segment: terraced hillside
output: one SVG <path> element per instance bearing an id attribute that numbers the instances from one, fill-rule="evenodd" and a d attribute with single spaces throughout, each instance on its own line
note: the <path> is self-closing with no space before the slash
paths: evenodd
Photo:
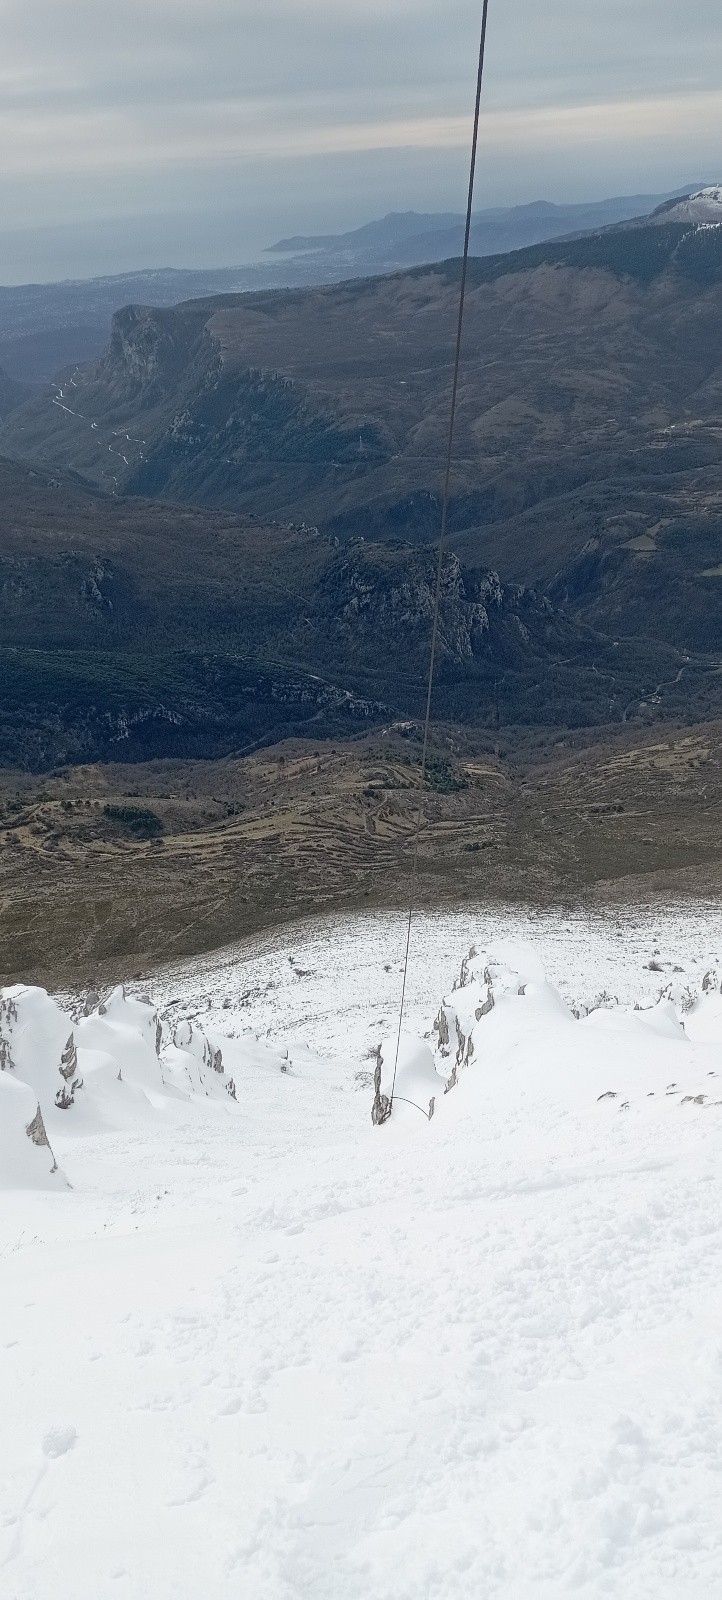
<path id="1" fill-rule="evenodd" d="M 420 749 L 414 727 L 385 726 L 353 741 L 293 740 L 229 761 L 77 766 L 42 778 L 0 771 L 0 970 L 4 977 L 85 983 L 147 971 L 155 963 L 213 948 L 242 935 L 314 912 L 403 904 L 408 892 Z M 452 728 L 437 730 L 423 803 L 419 896 L 429 906 L 503 901 L 545 906 L 627 899 L 639 903 L 680 894 L 720 896 L 719 817 L 722 800 L 721 723 L 647 733 L 628 729 L 600 739 L 538 736 L 501 741 Z"/>

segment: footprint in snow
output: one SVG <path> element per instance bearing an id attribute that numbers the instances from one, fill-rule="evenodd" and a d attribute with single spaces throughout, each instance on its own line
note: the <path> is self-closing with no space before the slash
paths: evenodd
<path id="1" fill-rule="evenodd" d="M 49 1429 L 44 1436 L 42 1448 L 45 1455 L 52 1459 L 60 1457 L 73 1448 L 77 1439 L 77 1431 L 71 1423 L 66 1425 L 57 1425 Z"/>
<path id="2" fill-rule="evenodd" d="M 243 1403 L 242 1398 L 239 1396 L 231 1399 L 223 1406 L 219 1409 L 218 1416 L 227 1416 L 234 1415 L 242 1410 Z"/>

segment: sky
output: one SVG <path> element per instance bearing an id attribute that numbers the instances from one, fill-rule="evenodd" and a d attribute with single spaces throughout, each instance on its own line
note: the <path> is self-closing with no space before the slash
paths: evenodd
<path id="1" fill-rule="evenodd" d="M 231 265 L 254 259 L 265 245 L 288 233 L 341 231 L 392 210 L 462 210 L 482 0 L 115 0 L 0 0 L 0 282 L 40 281 L 157 266 Z M 627 193 L 671 191 L 692 182 L 722 179 L 722 6 L 715 0 L 519 0 L 491 0 L 477 198 L 478 207 L 542 199 L 577 201 Z"/>

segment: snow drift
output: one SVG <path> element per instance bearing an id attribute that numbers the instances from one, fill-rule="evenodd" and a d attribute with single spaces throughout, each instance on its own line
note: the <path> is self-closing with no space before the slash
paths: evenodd
<path id="1" fill-rule="evenodd" d="M 16 984 L 1 991 L 0 1008 L 0 1187 L 41 1184 L 56 1173 L 51 1149 L 53 1133 L 66 1136 L 115 1131 L 156 1119 L 168 1098 L 213 1099 L 231 1105 L 236 1099 L 235 1082 L 224 1066 L 222 1048 L 195 1022 L 180 1019 L 174 1027 L 164 1026 L 150 999 L 129 996 L 121 985 L 112 990 L 104 1000 L 92 995 L 75 1018 L 41 988 Z"/>
<path id="2" fill-rule="evenodd" d="M 65 1181 L 57 1166 L 48 1138 L 37 1098 L 29 1086 L 16 1080 L 11 1072 L 3 1071 L 0 1075 L 0 1188 L 47 1188 L 64 1185 Z"/>
<path id="3" fill-rule="evenodd" d="M 687 985 L 668 983 L 658 997 L 623 1006 L 604 993 L 590 1010 L 573 1010 L 547 980 L 540 954 L 525 944 L 501 944 L 486 953 L 473 947 L 462 963 L 459 978 L 439 1006 L 428 1042 L 402 1036 L 394 1092 L 394 1120 L 406 1119 L 409 1102 L 433 1116 L 443 1102 L 444 1115 L 483 1115 L 491 1100 L 537 1122 L 554 1114 L 610 1106 L 626 1111 L 633 1105 L 649 1114 L 663 1103 L 722 1108 L 722 998 L 718 973 L 706 972 L 698 995 Z M 392 1038 L 379 1045 L 380 1093 L 390 1098 L 397 1042 Z"/>

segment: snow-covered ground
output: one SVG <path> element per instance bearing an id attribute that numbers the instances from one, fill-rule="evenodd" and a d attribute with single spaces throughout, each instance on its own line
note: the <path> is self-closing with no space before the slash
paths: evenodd
<path id="1" fill-rule="evenodd" d="M 227 1032 L 237 1022 L 271 1039 L 300 1040 L 311 1048 L 348 1055 L 364 1053 L 397 1018 L 406 934 L 405 911 L 338 918 L 311 918 L 193 962 L 178 962 L 153 980 L 153 996 L 174 1015 L 192 1011 Z M 722 911 L 718 901 L 698 901 L 669 908 L 613 906 L 597 912 L 471 907 L 418 916 L 414 923 L 406 1001 L 407 1028 L 422 1033 L 430 1027 L 438 997 L 455 982 L 462 957 L 473 942 L 484 948 L 508 939 L 530 943 L 541 953 L 548 976 L 568 1003 L 590 1007 L 604 990 L 625 1004 L 644 996 L 656 998 L 662 984 L 678 977 L 681 964 L 691 983 L 700 983 L 704 972 L 722 961 Z M 648 970 L 653 961 L 662 971 Z"/>
<path id="2" fill-rule="evenodd" d="M 596 915 L 457 912 L 419 919 L 393 1116 L 371 1126 L 373 1049 L 381 1040 L 380 1092 L 390 1089 L 404 919 L 378 916 L 306 924 L 162 974 L 97 1006 L 24 989 L 4 991 L 0 1093 L 0 1589 L 12 1600 L 556 1600 L 565 1593 L 624 1600 L 710 1600 L 722 1591 L 722 930 L 712 905 Z"/>

